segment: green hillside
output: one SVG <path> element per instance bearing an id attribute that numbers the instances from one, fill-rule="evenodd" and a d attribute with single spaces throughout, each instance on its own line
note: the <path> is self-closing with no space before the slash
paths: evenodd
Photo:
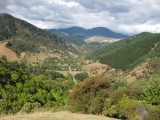
<path id="1" fill-rule="evenodd" d="M 79 38 L 81 37 L 75 36 L 67 35 L 63 33 L 60 33 L 56 32 L 58 36 L 59 36 L 66 40 L 67 43 L 72 43 L 79 46 L 87 44 L 86 43 L 86 41 L 85 43 L 84 38 Z"/>
<path id="2" fill-rule="evenodd" d="M 159 55 L 158 54 L 158 50 L 160 38 L 160 34 L 145 33 L 145 32 L 131 37 L 127 39 L 124 39 L 114 43 L 101 48 L 88 56 L 88 58 L 98 60 L 96 59 L 100 60 L 101 63 L 107 64 L 112 67 L 124 70 L 131 69 L 140 63 L 147 58 L 155 56 Z"/>

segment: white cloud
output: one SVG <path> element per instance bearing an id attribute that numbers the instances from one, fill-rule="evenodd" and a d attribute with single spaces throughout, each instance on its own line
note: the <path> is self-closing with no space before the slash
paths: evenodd
<path id="1" fill-rule="evenodd" d="M 15 16 L 28 21 L 37 26 L 41 28 L 64 28 L 74 26 L 80 26 L 86 28 L 90 28 L 100 26 L 106 27 L 116 32 L 120 32 L 126 34 L 133 34 L 138 33 L 143 31 L 156 32 L 160 32 L 160 0 L 121 0 L 116 1 L 112 0 L 26 0 L 28 1 L 20 0 L 0 0 L 0 11 L 9 13 Z"/>

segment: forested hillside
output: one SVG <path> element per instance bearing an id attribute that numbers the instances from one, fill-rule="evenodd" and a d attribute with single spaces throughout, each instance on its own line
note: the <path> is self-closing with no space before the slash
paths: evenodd
<path id="1" fill-rule="evenodd" d="M 131 69 L 135 67 L 137 65 L 145 60 L 145 59 L 150 58 L 150 56 L 154 57 L 159 56 L 159 51 L 156 50 L 159 49 L 160 34 L 144 33 L 140 33 L 140 34 L 130 37 L 131 38 L 121 40 L 112 44 L 106 46 L 94 52 L 88 56 L 88 58 L 98 60 L 96 59 L 100 60 L 101 63 L 107 64 L 112 67 L 124 70 Z"/>
<path id="2" fill-rule="evenodd" d="M 0 41 L 6 40 L 10 40 L 10 42 L 7 46 L 11 49 L 18 53 L 24 51 L 28 51 L 33 52 L 38 51 L 38 47 L 41 46 L 45 46 L 50 48 L 51 49 L 56 48 L 60 49 L 61 48 L 66 48 L 66 44 L 65 40 L 54 33 L 51 33 L 44 30 L 38 28 L 33 25 L 30 24 L 25 21 L 18 19 L 8 14 L 0 14 Z"/>

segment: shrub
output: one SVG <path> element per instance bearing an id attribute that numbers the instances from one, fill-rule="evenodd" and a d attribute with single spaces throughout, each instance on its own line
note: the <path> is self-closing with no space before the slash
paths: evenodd
<path id="1" fill-rule="evenodd" d="M 82 81 L 89 77 L 87 73 L 78 73 L 75 75 L 75 79 Z"/>
<path id="2" fill-rule="evenodd" d="M 54 80 L 58 78 L 64 78 L 63 74 L 62 74 L 58 72 L 52 72 L 51 75 L 52 80 Z"/>
<path id="3" fill-rule="evenodd" d="M 122 88 L 120 88 L 115 91 L 114 90 L 111 94 L 110 92 L 110 97 L 112 101 L 112 103 L 116 104 L 118 101 L 122 99 L 124 95 L 126 95 L 133 99 L 142 99 L 143 92 L 138 89 L 124 87 Z"/>
<path id="4" fill-rule="evenodd" d="M 33 103 L 27 102 L 29 103 L 25 103 L 22 108 L 21 111 L 23 112 L 27 112 L 28 113 L 33 111 L 39 108 L 40 108 L 41 104 L 37 102 Z"/>
<path id="5" fill-rule="evenodd" d="M 113 105 L 111 99 L 109 98 L 107 98 L 104 103 L 103 114 L 107 116 L 114 117 L 112 116 L 116 117 L 117 113 L 116 105 Z"/>
<path id="6" fill-rule="evenodd" d="M 125 117 L 130 120 L 142 120 L 147 119 L 148 114 L 146 106 L 143 104 L 142 103 L 142 102 L 128 98 L 127 96 L 124 96 L 118 104 L 118 113 L 119 117 Z"/>
<path id="7" fill-rule="evenodd" d="M 148 113 L 148 119 L 146 120 L 160 120 L 160 106 L 155 106 L 149 105 L 148 107 L 148 111 L 149 115 Z"/>
<path id="8" fill-rule="evenodd" d="M 160 74 L 159 74 L 152 76 L 147 83 L 146 89 L 144 89 L 145 99 L 148 103 L 155 105 L 160 105 Z"/>
<path id="9" fill-rule="evenodd" d="M 131 75 L 132 76 L 136 76 L 136 72 L 132 72 Z"/>
<path id="10" fill-rule="evenodd" d="M 110 86 L 109 81 L 106 77 L 101 75 L 102 76 L 93 77 L 89 78 L 82 82 L 77 84 L 74 89 L 69 95 L 67 103 L 68 103 L 68 107 L 70 111 L 75 112 L 92 113 L 97 114 L 102 113 L 104 104 L 105 98 L 108 97 L 108 94 Z"/>

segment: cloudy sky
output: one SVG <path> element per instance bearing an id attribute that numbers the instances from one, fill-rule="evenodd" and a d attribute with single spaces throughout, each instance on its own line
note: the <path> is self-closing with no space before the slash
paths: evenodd
<path id="1" fill-rule="evenodd" d="M 135 34 L 143 31 L 156 32 L 160 32 L 160 0 L 0 0 L 0 13 L 7 13 L 11 14 L 16 17 L 23 19 L 37 26 L 38 27 L 47 29 L 52 28 L 65 28 L 73 26 L 80 26 L 86 28 L 91 28 L 95 27 L 100 26 L 106 27 L 116 32 L 127 34 Z"/>

